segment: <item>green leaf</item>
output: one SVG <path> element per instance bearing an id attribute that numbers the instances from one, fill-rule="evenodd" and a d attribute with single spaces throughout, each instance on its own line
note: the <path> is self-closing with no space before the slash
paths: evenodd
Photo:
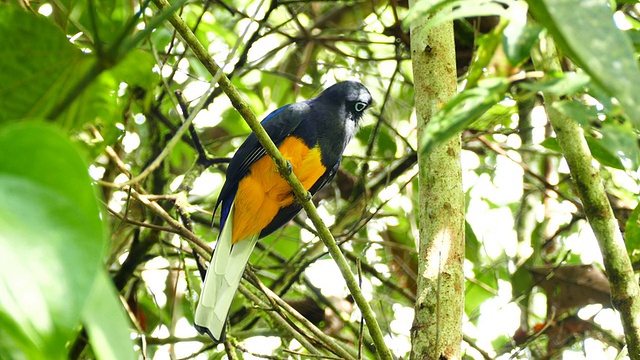
<path id="1" fill-rule="evenodd" d="M 542 27 L 538 25 L 532 25 L 526 22 L 526 17 L 523 21 L 519 21 L 516 19 L 512 19 L 505 29 L 502 42 L 503 48 L 509 61 L 512 66 L 518 66 L 525 61 L 529 57 L 531 49 L 537 42 Z"/>
<path id="2" fill-rule="evenodd" d="M 530 83 L 523 82 L 519 84 L 520 87 L 526 90 L 537 92 L 538 91 L 558 95 L 571 95 L 580 92 L 589 84 L 590 80 L 589 76 L 585 73 L 567 72 L 562 73 L 547 73 L 545 77 L 541 80 L 536 82 Z"/>
<path id="3" fill-rule="evenodd" d="M 113 43 L 121 34 L 131 14 L 132 7 L 127 1 L 101 0 L 86 1 L 68 0 L 60 0 L 55 3 L 68 15 L 68 21 L 63 25 L 71 33 L 82 32 L 91 39 L 94 44 L 99 41 L 102 46 Z"/>
<path id="4" fill-rule="evenodd" d="M 497 279 L 495 271 L 484 268 L 478 267 L 474 268 L 475 276 L 475 281 L 467 281 L 465 289 L 465 313 L 472 318 L 478 318 L 473 315 L 478 309 L 482 303 L 491 298 L 497 296 Z"/>
<path id="5" fill-rule="evenodd" d="M 465 221 L 465 258 L 475 264 L 479 264 L 481 260 L 480 253 L 481 249 L 481 245 L 472 228 L 469 223 Z"/>
<path id="6" fill-rule="evenodd" d="M 108 72 L 104 72 L 88 85 L 86 89 L 76 96 L 73 102 L 71 102 L 61 114 L 56 117 L 56 121 L 65 129 L 82 129 L 85 123 L 100 124 L 110 128 L 121 117 L 121 113 L 118 107 L 117 100 L 117 91 L 119 83 Z"/>
<path id="7" fill-rule="evenodd" d="M 377 148 L 376 153 L 377 156 L 383 158 L 392 158 L 395 156 L 397 149 L 397 145 L 394 138 L 386 127 L 383 127 L 379 129 L 378 135 L 376 141 Z"/>
<path id="8" fill-rule="evenodd" d="M 145 52 L 136 50 L 131 52 L 119 63 L 115 67 L 103 72 L 83 91 L 78 96 L 56 120 L 66 129 L 76 129 L 81 128 L 87 123 L 100 124 L 102 128 L 112 128 L 116 122 L 121 121 L 123 111 L 121 108 L 124 102 L 118 103 L 118 90 L 121 83 L 126 83 L 130 91 L 141 89 L 145 95 L 145 100 L 150 101 L 153 97 L 154 93 L 152 89 L 159 80 L 159 76 L 152 71 L 155 61 L 151 55 Z"/>
<path id="9" fill-rule="evenodd" d="M 598 114 L 597 109 L 593 106 L 588 106 L 578 101 L 560 101 L 552 103 L 552 107 L 557 110 L 561 113 L 576 121 L 584 128 L 589 128 L 594 121 L 598 120 Z"/>
<path id="10" fill-rule="evenodd" d="M 296 101 L 295 92 L 291 91 L 293 84 L 290 80 L 281 76 L 273 74 L 269 72 L 262 72 L 261 76 L 263 85 L 270 90 L 270 97 L 268 100 L 267 105 L 271 102 L 279 107 Z"/>
<path id="11" fill-rule="evenodd" d="M 498 126 L 505 128 L 510 128 L 512 123 L 513 123 L 512 116 L 517 113 L 518 109 L 514 104 L 502 103 L 498 103 L 491 107 L 474 122 L 469 125 L 469 129 L 473 129 L 481 131 L 485 131 L 488 129 L 492 129 Z"/>
<path id="12" fill-rule="evenodd" d="M 529 258 L 524 264 L 516 269 L 511 278 L 512 290 L 512 294 L 513 298 L 519 298 L 530 293 L 533 286 L 533 278 L 530 271 L 528 270 L 530 267 L 532 262 L 532 258 Z"/>
<path id="13" fill-rule="evenodd" d="M 0 327 L 10 329 L 8 333 L 16 344 L 29 358 L 66 358 L 66 344 L 71 340 L 80 321 L 80 312 L 86 302 L 101 262 L 101 257 L 105 242 L 105 233 L 100 217 L 99 205 L 85 163 L 72 143 L 52 125 L 37 122 L 13 123 L 0 129 L 0 239 L 0 310 Z"/>
<path id="14" fill-rule="evenodd" d="M 508 24 L 507 21 L 501 21 L 496 27 L 486 34 L 478 37 L 477 42 L 478 48 L 468 71 L 466 89 L 471 89 L 477 87 L 480 80 L 487 72 L 486 70 L 490 63 L 494 57 L 503 37 L 503 32 Z"/>
<path id="15" fill-rule="evenodd" d="M 619 156 L 610 150 L 603 146 L 600 140 L 588 137 L 587 136 L 586 140 L 591 153 L 594 159 L 595 159 L 601 164 L 605 166 L 612 167 L 617 169 L 624 170 L 624 166 Z M 561 149 L 556 138 L 548 138 L 539 144 L 550 150 L 562 153 Z"/>
<path id="16" fill-rule="evenodd" d="M 135 288 L 135 313 L 138 318 L 138 321 L 145 321 L 139 325 L 144 329 L 151 330 L 162 324 L 165 324 L 171 321 L 171 313 L 167 314 L 167 311 L 171 311 L 171 307 L 166 307 L 162 308 L 158 306 L 156 296 L 147 288 L 143 286 Z M 198 295 L 202 289 L 200 287 L 202 280 L 198 275 L 194 273 L 196 281 L 191 284 L 197 284 L 198 288 L 191 291 L 197 291 Z M 191 314 L 190 322 L 193 322 L 193 314 Z M 196 304 L 193 304 L 194 308 Z"/>
<path id="17" fill-rule="evenodd" d="M 625 242 L 627 251 L 629 255 L 634 263 L 640 261 L 640 205 L 638 205 L 632 212 L 627 221 L 625 225 Z"/>
<path id="18" fill-rule="evenodd" d="M 355 138 L 363 144 L 365 145 L 369 143 L 368 142 L 373 131 L 374 127 L 374 125 L 368 124 L 370 125 L 365 125 L 361 126 L 357 133 L 355 134 Z"/>
<path id="19" fill-rule="evenodd" d="M 524 26 L 512 27 L 510 23 L 504 31 L 504 37 L 502 43 L 503 49 L 512 66 L 520 66 L 529 56 L 531 50 L 538 40 L 542 27 L 537 25 L 525 24 Z"/>
<path id="20" fill-rule="evenodd" d="M 503 99 L 506 91 L 510 83 L 506 78 L 493 78 L 481 81 L 477 87 L 461 92 L 452 98 L 434 117 L 425 130 L 422 141 L 421 153 L 427 153 L 439 144 L 458 133 L 478 119 L 489 109 Z"/>
<path id="21" fill-rule="evenodd" d="M 640 30 L 634 29 L 630 29 L 626 31 L 626 33 L 632 42 L 633 46 L 636 51 L 640 51 Z"/>
<path id="22" fill-rule="evenodd" d="M 545 148 L 555 152 L 562 153 L 562 152 L 556 138 L 554 137 L 549 137 L 551 138 L 547 138 L 539 144 Z"/>
<path id="23" fill-rule="evenodd" d="M 617 169 L 624 170 L 625 169 L 619 156 L 616 155 L 614 151 L 612 151 L 603 145 L 601 140 L 596 139 L 588 137 L 587 136 L 586 140 L 593 157 L 601 164 L 605 166 L 612 167 Z"/>
<path id="24" fill-rule="evenodd" d="M 20 118 L 45 116 L 60 101 L 65 98 L 69 91 L 76 83 L 81 74 L 87 70 L 89 58 L 71 44 L 63 32 L 44 18 L 28 12 L 9 7 L 0 7 L 0 36 L 3 40 L 3 46 L 0 52 L 0 117 L 0 123 Z"/>
<path id="25" fill-rule="evenodd" d="M 160 75 L 153 71 L 153 68 L 156 64 L 154 57 L 148 52 L 136 49 L 128 53 L 122 61 L 117 64 L 114 68 L 110 69 L 107 73 L 108 74 L 118 81 L 127 83 L 131 87 L 139 87 L 151 93 L 153 88 L 160 80 Z"/>
<path id="26" fill-rule="evenodd" d="M 617 121 L 605 121 L 599 130 L 602 135 L 601 143 L 604 148 L 608 149 L 608 151 L 626 160 L 625 162 L 629 170 L 634 170 L 638 169 L 640 160 L 640 152 L 637 133 L 633 128 L 630 122 L 626 121 L 622 123 L 618 123 Z"/>
<path id="27" fill-rule="evenodd" d="M 138 359 L 134 351 L 134 345 L 130 336 L 130 328 L 128 319 L 124 311 L 117 292 L 114 287 L 113 283 L 105 271 L 99 271 L 89 297 L 87 303 L 82 312 L 82 320 L 86 327 L 93 350 L 99 360 Z"/>
<path id="28" fill-rule="evenodd" d="M 610 96 L 616 97 L 636 127 L 640 127 L 640 93 L 636 90 L 640 81 L 640 73 L 631 40 L 617 28 L 612 19 L 612 11 L 607 1 L 603 0 L 528 0 L 530 10 L 538 21 L 543 24 L 566 53 L 589 74 L 594 82 L 607 91 Z"/>

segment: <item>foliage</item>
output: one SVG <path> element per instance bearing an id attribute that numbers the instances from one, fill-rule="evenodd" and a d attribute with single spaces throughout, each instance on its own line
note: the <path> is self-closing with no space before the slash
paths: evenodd
<path id="1" fill-rule="evenodd" d="M 344 285 L 305 216 L 261 241 L 251 260 L 250 273 L 232 308 L 228 344 L 215 346 L 190 327 L 201 281 L 192 251 L 207 255 L 201 239 L 212 245 L 218 230 L 211 223 L 213 206 L 224 177 L 225 163 L 250 130 L 213 78 L 166 19 L 176 10 L 259 117 L 284 104 L 309 98 L 334 81 L 355 77 L 369 87 L 377 103 L 350 146 L 335 182 L 317 196 L 319 210 L 358 276 L 390 347 L 397 356 L 407 356 L 415 296 L 416 262 L 416 151 L 425 151 L 444 138 L 464 129 L 462 159 L 467 205 L 466 290 L 463 351 L 472 358 L 529 358 L 582 353 L 613 358 L 622 347 L 622 334 L 601 280 L 602 260 L 544 111 L 540 93 L 562 96 L 554 108 L 580 123 L 601 173 L 635 269 L 639 262 L 638 181 L 638 60 L 640 17 L 635 3 L 574 2 L 530 1 L 531 13 L 522 1 L 430 1 L 410 12 L 404 2 L 223 2 L 172 2 L 173 9 L 162 12 L 147 1 L 0 1 L 0 36 L 5 44 L 0 63 L 0 303 L 0 358 L 130 358 L 136 356 L 220 358 L 227 352 L 248 358 L 250 353 L 286 358 L 309 352 L 271 318 L 276 312 L 254 305 L 273 306 L 256 281 L 266 285 L 352 354 L 373 358 L 374 350 Z M 407 18 L 454 5 L 453 15 L 433 21 L 455 20 L 460 92 L 433 121 L 424 140 L 416 138 Z M 534 70 L 529 57 L 546 35 L 555 38 L 563 54 L 563 72 L 545 73 Z M 166 148 L 185 118 L 192 114 L 198 136 L 217 163 L 206 170 L 193 164 L 197 155 L 192 137 L 183 134 L 173 147 Z M 569 290 L 591 301 L 565 302 Z M 332 345 L 319 339 L 315 349 L 328 354 Z M 295 332 L 309 333 L 301 322 L 293 320 Z M 132 185 L 125 182 L 146 170 L 145 177 Z M 184 100 L 189 110 L 185 115 L 177 105 Z M 147 168 L 157 158 L 158 168 Z"/>

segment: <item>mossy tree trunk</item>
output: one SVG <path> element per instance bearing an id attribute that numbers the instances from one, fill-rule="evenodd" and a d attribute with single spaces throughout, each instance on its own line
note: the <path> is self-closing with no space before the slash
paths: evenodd
<path id="1" fill-rule="evenodd" d="M 593 158 L 581 127 L 576 121 L 561 113 L 552 105 L 561 99 L 556 95 L 544 93 L 543 96 L 548 117 L 556 135 L 558 143 L 570 169 L 571 175 L 584 208 L 584 212 L 597 239 L 603 256 L 603 260 L 611 288 L 611 299 L 614 306 L 620 314 L 630 358 L 634 360 L 640 359 L 640 290 L 616 219 L 608 199 L 600 172 L 593 164 Z M 562 71 L 555 45 L 549 37 L 541 39 L 540 49 L 532 54 L 532 59 L 536 68 L 547 72 Z"/>
<path id="2" fill-rule="evenodd" d="M 464 200 L 461 181 L 460 152 L 460 136 L 455 136 L 429 153 L 419 155 L 419 224 L 420 230 L 418 276 L 418 295 L 415 307 L 415 315 L 412 331 L 412 359 L 454 359 L 460 357 L 462 314 L 464 307 L 464 278 L 463 271 L 464 249 Z M 424 28 L 429 17 L 418 14 L 411 23 L 411 48 L 415 89 L 415 100 L 419 139 L 433 116 L 457 91 L 453 25 L 450 21 L 429 29 Z M 410 1 L 411 8 L 417 1 Z"/>

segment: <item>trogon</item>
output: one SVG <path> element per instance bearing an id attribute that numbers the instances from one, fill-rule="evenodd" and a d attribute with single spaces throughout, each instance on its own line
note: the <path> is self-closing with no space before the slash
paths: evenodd
<path id="1" fill-rule="evenodd" d="M 220 231 L 211 262 L 207 271 L 195 315 L 195 327 L 201 333 L 207 333 L 215 342 L 224 340 L 224 330 L 230 307 L 247 262 L 258 239 L 273 232 L 291 220 L 301 209 L 301 205 L 295 202 L 291 187 L 280 175 L 273 161 L 252 132 L 238 149 L 229 164 L 226 178 L 215 207 L 214 213 L 220 208 Z M 344 81 L 329 87 L 313 99 L 283 106 L 269 114 L 261 123 L 269 136 L 277 146 L 299 180 L 312 195 L 333 179 L 339 167 L 344 149 L 353 137 L 363 113 L 372 103 L 372 96 L 360 82 Z"/>

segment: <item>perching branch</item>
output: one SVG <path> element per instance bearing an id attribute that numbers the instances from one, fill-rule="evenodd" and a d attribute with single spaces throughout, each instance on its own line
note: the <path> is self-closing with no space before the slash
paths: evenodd
<path id="1" fill-rule="evenodd" d="M 291 186 L 297 200 L 302 206 L 316 228 L 321 239 L 339 268 L 354 299 L 363 314 L 367 326 L 377 350 L 380 359 L 392 359 L 391 354 L 384 341 L 383 336 L 372 309 L 364 297 L 352 272 L 345 258 L 328 228 L 322 221 L 310 197 L 308 192 L 293 173 L 288 163 L 280 153 L 278 149 L 254 115 L 248 104 L 241 96 L 226 76 L 222 74 L 218 79 L 218 84 L 229 98 L 233 106 L 237 110 L 253 131 L 262 145 L 273 160 L 282 176 Z M 175 13 L 168 19 L 197 57 L 212 75 L 218 75 L 220 68 L 209 55 L 204 47 L 180 17 Z M 167 0 L 153 0 L 155 5 L 163 12 L 169 6 Z"/>

